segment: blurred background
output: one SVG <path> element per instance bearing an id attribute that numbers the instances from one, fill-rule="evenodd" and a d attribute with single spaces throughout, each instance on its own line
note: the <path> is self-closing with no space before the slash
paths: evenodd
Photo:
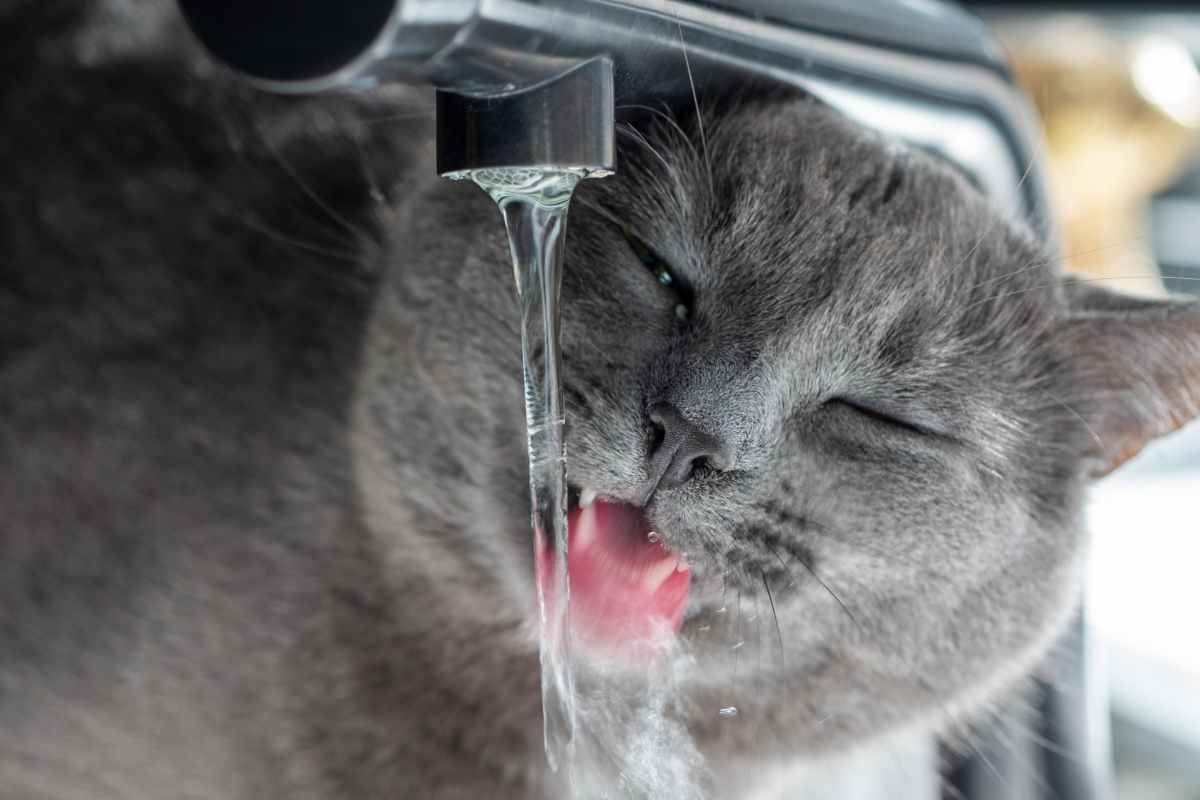
<path id="1" fill-rule="evenodd" d="M 1125 291 L 1153 295 L 1165 293 L 1200 294 L 1200 3 L 965 3 L 999 34 L 1040 117 L 1047 146 L 1046 170 L 1068 269 Z M 1093 690 L 1107 693 L 1112 715 L 1096 724 L 1095 736 L 1111 736 L 1118 798 L 1134 800 L 1200 800 L 1200 522 L 1200 424 L 1194 424 L 1150 448 L 1096 488 L 1089 512 L 1094 539 L 1085 618 L 1092 634 L 1088 652 L 1099 680 Z"/>

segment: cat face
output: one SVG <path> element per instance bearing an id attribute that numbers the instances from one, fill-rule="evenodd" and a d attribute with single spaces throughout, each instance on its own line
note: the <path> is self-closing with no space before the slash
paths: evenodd
<path id="1" fill-rule="evenodd" d="M 706 153 L 661 129 L 658 142 L 634 147 L 617 179 L 581 186 L 571 227 L 564 290 L 564 346 L 571 483 L 643 509 L 649 525 L 687 558 L 696 582 L 682 635 L 701 655 L 722 663 L 744 657 L 737 686 L 729 669 L 714 669 L 711 706 L 739 706 L 743 719 L 767 716 L 754 697 L 805 709 L 807 725 L 788 719 L 789 746 L 811 748 L 838 734 L 879 730 L 882 715 L 904 719 L 917 703 L 937 707 L 1015 657 L 1028 664 L 1026 653 L 1055 628 L 1069 604 L 1078 551 L 1076 458 L 1065 448 L 1034 456 L 1055 429 L 1078 426 L 1055 401 L 1052 364 L 1043 352 L 1059 306 L 1046 255 L 1032 238 L 997 220 L 966 181 L 921 155 L 893 148 L 811 103 L 743 111 L 710 127 Z M 671 433 L 671 424 L 698 430 L 710 443 L 685 479 L 656 484 L 654 446 Z M 679 418 L 665 427 L 648 410 L 671 408 Z"/>
<path id="2" fill-rule="evenodd" d="M 699 738 L 765 751 L 813 752 L 925 717 L 952 715 L 1028 670 L 1071 612 L 1084 540 L 1079 517 L 1084 485 L 1142 443 L 1195 415 L 1200 396 L 1200 323 L 1186 306 L 1128 303 L 1056 278 L 1054 258 L 1022 227 L 999 218 L 968 182 L 930 157 L 888 144 L 812 100 L 743 105 L 707 121 L 706 133 L 657 123 L 627 138 L 617 177 L 582 183 L 572 204 L 563 287 L 563 361 L 569 480 L 575 492 L 639 510 L 644 526 L 687 563 L 693 579 L 678 637 L 702 668 L 689 684 Z M 466 187 L 436 186 L 394 225 L 393 270 L 372 330 L 359 406 L 367 508 L 389 526 L 467 530 L 423 547 L 431 571 L 473 588 L 454 601 L 496 608 L 497 596 L 528 615 L 533 573 L 524 481 L 516 322 L 497 213 Z M 734 725 L 715 712 L 728 705 L 742 710 Z"/>

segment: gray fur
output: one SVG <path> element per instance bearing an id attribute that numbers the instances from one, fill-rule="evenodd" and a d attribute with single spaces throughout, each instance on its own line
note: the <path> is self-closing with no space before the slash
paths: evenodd
<path id="1" fill-rule="evenodd" d="M 0 225 L 0 796 L 45 798 L 284 797 L 526 797 L 538 794 L 543 776 L 516 309 L 498 212 L 479 190 L 430 176 L 427 120 L 372 122 L 428 101 L 411 97 L 283 99 L 256 95 L 209 71 L 164 23 L 144 46 L 93 35 L 86 65 L 76 60 L 76 14 L 67 3 L 0 8 L 0 31 L 23 34 L 3 58 Z M 631 502 L 647 494 L 648 404 L 666 399 L 735 454 L 732 462 L 654 496 L 646 512 L 671 545 L 689 554 L 699 585 L 683 634 L 698 658 L 720 665 L 733 635 L 755 646 L 735 685 L 717 668 L 687 687 L 691 733 L 717 774 L 769 774 L 892 734 L 943 728 L 1030 672 L 1072 610 L 1086 540 L 1079 517 L 1087 480 L 1199 411 L 1200 315 L 1194 305 L 1137 302 L 1059 279 L 1046 249 L 1018 224 L 1001 220 L 962 178 L 930 157 L 884 141 L 810 99 L 750 98 L 712 111 L 703 150 L 690 125 L 644 124 L 625 143 L 618 177 L 584 183 L 574 200 L 567 246 L 563 325 L 570 481 Z M 691 289 L 690 318 L 676 319 L 677 297 L 637 262 L 614 221 L 649 243 Z M 772 587 L 783 654 L 770 625 L 732 632 L 720 598 L 766 614 L 763 581 Z M 835 401 L 869 401 L 926 430 L 908 431 Z M 728 703 L 742 710 L 732 723 L 714 713 Z"/>

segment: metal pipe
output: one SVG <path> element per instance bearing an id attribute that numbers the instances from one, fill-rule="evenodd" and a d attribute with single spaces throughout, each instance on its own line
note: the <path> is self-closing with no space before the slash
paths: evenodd
<path id="1" fill-rule="evenodd" d="M 1037 147 L 1023 100 L 1014 89 L 998 47 L 980 23 L 957 7 L 932 1 L 919 3 L 883 0 L 851 5 L 837 0 L 517 0 L 358 0 L 352 5 L 326 0 L 179 0 L 195 34 L 214 55 L 265 88 L 285 92 L 310 92 L 338 88 L 366 88 L 390 81 L 428 83 L 444 91 L 471 97 L 499 97 L 547 84 L 597 55 L 612 60 L 616 117 L 637 104 L 691 103 L 693 93 L 722 92 L 755 77 L 803 87 L 871 126 L 940 153 L 966 170 L 1003 209 L 1045 222 L 1045 194 L 1038 172 L 1021 181 Z M 488 127 L 491 135 L 513 140 L 505 149 L 521 151 L 545 166 L 563 137 L 542 137 L 552 145 L 540 151 L 520 126 L 483 125 L 464 119 L 446 122 L 442 129 Z M 497 141 L 478 146 L 458 140 L 456 153 L 439 138 L 439 160 L 463 167 L 461 146 L 482 151 L 499 146 Z M 581 126 L 572 127 L 571 136 L 587 134 Z"/>

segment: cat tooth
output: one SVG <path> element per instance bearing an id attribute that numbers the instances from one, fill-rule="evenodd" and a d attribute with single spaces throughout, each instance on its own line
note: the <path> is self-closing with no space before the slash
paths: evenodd
<path id="1" fill-rule="evenodd" d="M 676 571 L 678 562 L 676 558 L 665 558 L 647 569 L 643 574 L 641 581 L 643 587 L 647 590 L 652 592 L 656 590 Z"/>
<path id="2" fill-rule="evenodd" d="M 581 500 L 581 510 L 575 522 L 571 544 L 572 552 L 579 553 L 589 548 L 596 538 L 596 509 L 589 504 L 585 506 Z"/>
<path id="3" fill-rule="evenodd" d="M 589 488 L 585 488 L 581 490 L 579 505 L 581 508 L 585 508 L 591 505 L 598 495 L 595 490 Z"/>

